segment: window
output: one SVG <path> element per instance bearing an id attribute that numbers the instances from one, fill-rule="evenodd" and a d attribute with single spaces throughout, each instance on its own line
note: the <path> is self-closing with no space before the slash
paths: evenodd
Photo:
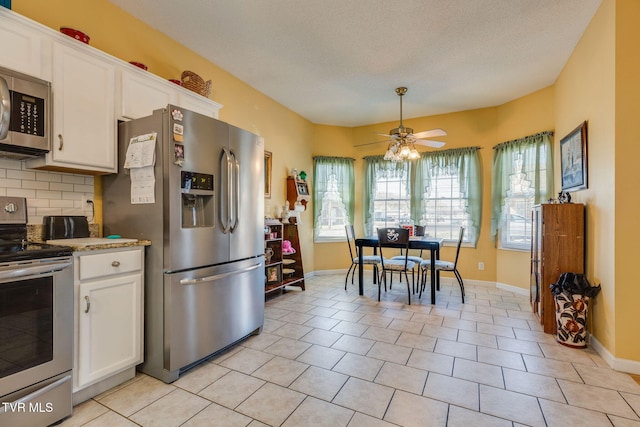
<path id="1" fill-rule="evenodd" d="M 482 179 L 480 168 L 481 164 L 478 147 L 463 148 L 423 153 L 418 163 L 415 182 L 421 183 L 421 187 L 416 189 L 416 196 L 420 202 L 416 207 L 415 217 L 419 218 L 419 225 L 425 226 L 425 233 L 430 236 L 442 238 L 446 241 L 457 241 L 460 227 L 465 227 L 464 242 L 476 245 L 481 221 Z"/>
<path id="2" fill-rule="evenodd" d="M 414 162 L 396 162 L 386 161 L 380 156 L 365 157 L 365 234 L 372 235 L 378 227 L 408 224 L 425 226 L 425 233 L 430 236 L 440 237 L 452 242 L 457 240 L 460 226 L 466 227 L 465 241 L 476 245 L 481 219 L 481 193 L 482 185 L 478 147 L 466 148 L 423 153 L 420 159 Z"/>
<path id="3" fill-rule="evenodd" d="M 458 239 L 459 227 L 463 226 L 466 230 L 464 237 L 465 242 L 471 241 L 471 234 L 469 228 L 469 216 L 466 211 L 465 207 L 466 201 L 464 196 L 459 190 L 459 180 L 457 175 L 450 175 L 443 173 L 431 179 L 431 184 L 424 196 L 423 209 L 420 221 L 420 225 L 425 226 L 425 234 L 429 236 L 434 236 L 453 241 Z"/>
<path id="4" fill-rule="evenodd" d="M 553 179 L 551 137 L 553 132 L 543 132 L 538 134 L 500 144 L 494 148 L 494 167 L 492 171 L 492 238 L 500 237 L 500 246 L 509 249 L 529 250 L 531 245 L 531 217 L 532 207 L 536 204 L 542 203 L 552 196 L 553 190 Z"/>
<path id="5" fill-rule="evenodd" d="M 382 156 L 369 156 L 365 159 L 364 217 L 365 235 L 374 235 L 378 228 L 399 226 L 405 223 L 412 224 L 411 213 L 411 189 L 410 185 L 411 163 L 407 162 L 395 162 L 384 160 Z"/>
<path id="6" fill-rule="evenodd" d="M 374 217 L 373 219 L 374 229 L 388 227 L 398 227 L 403 224 L 411 224 L 410 209 L 410 193 L 406 181 L 400 176 L 380 176 L 376 179 L 374 193 Z"/>
<path id="7" fill-rule="evenodd" d="M 345 225 L 352 224 L 354 212 L 354 159 L 333 157 L 314 157 L 313 205 L 314 213 L 314 242 L 333 241 L 346 240 Z"/>

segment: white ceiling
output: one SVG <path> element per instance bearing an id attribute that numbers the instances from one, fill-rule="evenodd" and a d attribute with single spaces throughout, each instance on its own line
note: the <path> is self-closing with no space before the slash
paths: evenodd
<path id="1" fill-rule="evenodd" d="M 408 92 L 403 99 L 404 119 L 498 105 L 553 84 L 602 0 L 140 0 L 109 0 L 114 4 L 196 52 L 271 98 L 315 123 L 343 126 L 356 126 L 397 120 L 399 116 L 399 101 L 394 89 L 399 86 L 408 86 Z"/>

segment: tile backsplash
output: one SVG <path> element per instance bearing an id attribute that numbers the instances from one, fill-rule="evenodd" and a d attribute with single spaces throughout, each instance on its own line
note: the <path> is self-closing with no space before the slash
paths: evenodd
<path id="1" fill-rule="evenodd" d="M 20 161 L 0 158 L 0 195 L 24 197 L 27 199 L 28 217 L 28 224 L 42 224 L 43 215 L 84 215 L 88 217 L 89 222 L 93 222 L 93 212 L 92 205 L 85 202 L 89 200 L 94 200 L 94 176 L 59 172 L 43 171 L 25 168 L 25 163 Z"/>

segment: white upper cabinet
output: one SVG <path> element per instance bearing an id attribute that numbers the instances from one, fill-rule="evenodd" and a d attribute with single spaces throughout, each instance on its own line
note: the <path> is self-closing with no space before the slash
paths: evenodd
<path id="1" fill-rule="evenodd" d="M 43 59 L 47 57 L 46 46 L 44 40 L 44 36 L 34 29 L 39 25 L 4 8 L 0 7 L 0 37 L 3 52 L 0 58 L 0 66 L 9 69 L 47 80 L 51 79 L 43 66 Z"/>
<path id="2" fill-rule="evenodd" d="M 120 120 L 130 120 L 151 115 L 154 110 L 165 107 L 169 104 L 177 104 L 178 94 L 174 83 L 162 80 L 142 70 L 132 69 L 127 69 L 135 66 L 123 66 L 120 72 L 120 87 L 117 105 L 118 110 L 117 115 Z"/>
<path id="3" fill-rule="evenodd" d="M 204 115 L 218 119 L 219 109 L 223 106 L 215 102 L 196 93 L 183 88 L 181 88 L 178 99 L 178 106 Z"/>
<path id="4" fill-rule="evenodd" d="M 169 103 L 217 119 L 221 105 L 211 100 L 152 74 L 128 64 L 123 64 L 120 73 L 120 87 L 118 91 L 119 97 L 117 104 L 118 109 L 117 116 L 119 120 L 130 120 L 151 115 L 154 110 L 166 107 Z"/>
<path id="5" fill-rule="evenodd" d="M 53 103 L 53 126 L 51 150 L 44 159 L 29 160 L 28 167 L 50 169 L 72 169 L 94 174 L 117 173 L 115 100 L 116 78 L 115 64 L 86 49 L 77 48 L 66 43 L 53 42 L 53 77 L 52 81 Z"/>

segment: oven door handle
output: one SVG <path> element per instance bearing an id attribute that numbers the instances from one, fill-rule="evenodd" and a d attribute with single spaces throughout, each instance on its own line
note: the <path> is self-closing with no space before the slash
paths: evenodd
<path id="1" fill-rule="evenodd" d="M 4 413 L 7 407 L 17 407 L 18 404 L 27 402 L 32 401 L 54 389 L 60 386 L 66 382 L 71 380 L 71 375 L 66 375 L 58 380 L 40 389 L 17 400 L 13 402 L 5 402 L 0 409 L 0 414 Z"/>
<path id="2" fill-rule="evenodd" d="M 59 271 L 72 266 L 72 262 L 55 262 L 57 263 L 41 264 L 30 266 L 17 266 L 13 265 L 0 269 L 0 280 L 26 277 L 46 273 L 51 273 Z"/>
<path id="3" fill-rule="evenodd" d="M 245 268 L 239 271 L 232 271 L 215 275 L 198 278 L 192 279 L 184 279 L 180 280 L 180 285 L 191 285 L 198 284 L 206 282 L 210 282 L 218 280 L 234 275 L 241 273 L 248 272 L 258 268 L 263 264 L 258 264 Z"/>

